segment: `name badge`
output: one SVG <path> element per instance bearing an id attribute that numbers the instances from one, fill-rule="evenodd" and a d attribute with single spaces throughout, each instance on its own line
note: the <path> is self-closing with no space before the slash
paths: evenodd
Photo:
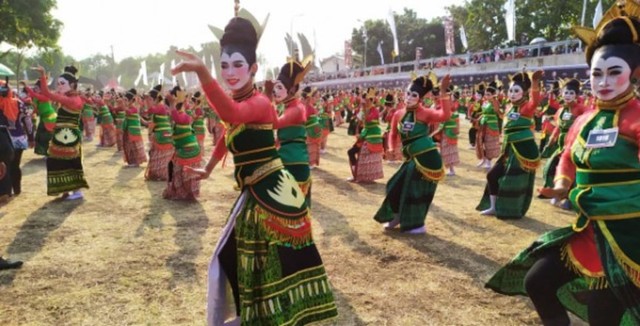
<path id="1" fill-rule="evenodd" d="M 563 121 L 567 121 L 571 120 L 572 116 L 572 113 L 570 112 L 564 112 L 561 117 L 561 118 Z"/>
<path id="2" fill-rule="evenodd" d="M 608 128 L 610 129 L 591 130 L 588 135 L 587 141 L 585 147 L 589 149 L 594 148 L 605 148 L 612 147 L 615 145 L 619 131 L 618 132 L 618 128 Z"/>
<path id="3" fill-rule="evenodd" d="M 412 131 L 414 128 L 415 124 L 414 122 L 406 121 L 402 123 L 402 131 L 407 132 Z"/>
<path id="4" fill-rule="evenodd" d="M 518 112 L 510 112 L 509 114 L 508 112 L 507 118 L 512 121 L 518 120 L 520 117 L 520 113 Z"/>

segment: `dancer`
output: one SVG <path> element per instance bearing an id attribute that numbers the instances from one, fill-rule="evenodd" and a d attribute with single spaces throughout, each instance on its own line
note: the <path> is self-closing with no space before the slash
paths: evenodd
<path id="1" fill-rule="evenodd" d="M 100 126 L 100 135 L 98 147 L 113 147 L 116 143 L 117 139 L 116 130 L 113 117 L 108 106 L 104 99 L 110 99 L 110 93 L 105 94 L 101 91 L 99 91 L 94 98 L 94 102 L 98 105 L 99 109 L 98 114 L 98 122 Z"/>
<path id="2" fill-rule="evenodd" d="M 577 102 L 578 96 L 580 95 L 581 83 L 577 79 L 572 79 L 567 81 L 563 81 L 563 105 L 556 113 L 555 120 L 557 124 L 551 134 L 548 142 L 544 151 L 550 151 L 551 147 L 555 149 L 549 157 L 543 168 L 543 179 L 545 180 L 544 187 L 553 187 L 556 170 L 560 157 L 564 148 L 566 136 L 575 119 L 586 111 L 586 108 L 581 104 Z M 555 198 L 552 198 L 552 205 L 557 203 Z"/>
<path id="3" fill-rule="evenodd" d="M 73 66 L 64 67 L 64 73 L 58 77 L 57 82 L 56 93 L 51 93 L 47 87 L 46 73 L 43 67 L 39 66 L 35 69 L 40 73 L 41 93 L 51 101 L 61 104 L 57 111 L 56 125 L 53 132 L 53 136 L 48 149 L 48 157 L 46 162 L 47 170 L 47 194 L 51 196 L 61 195 L 68 200 L 83 199 L 82 188 L 89 188 L 87 181 L 85 180 L 82 162 L 82 133 L 79 127 L 83 103 L 77 92 L 78 78 L 76 77 L 77 69 Z"/>
<path id="4" fill-rule="evenodd" d="M 161 95 L 162 85 L 156 85 L 149 91 L 148 95 L 145 99 L 151 122 L 150 127 L 152 134 L 150 141 L 151 145 L 149 152 L 149 161 L 145 173 L 145 179 L 153 181 L 168 181 L 168 168 L 175 151 L 172 136 L 172 129 L 169 109 L 163 102 L 163 96 Z"/>
<path id="5" fill-rule="evenodd" d="M 84 95 L 80 97 L 82 98 L 84 103 L 81 117 L 82 121 L 84 136 L 83 142 L 91 142 L 95 133 L 96 124 L 95 111 L 94 105 L 93 96 L 90 89 L 86 89 Z"/>
<path id="6" fill-rule="evenodd" d="M 530 79 L 528 72 L 521 72 L 511 77 L 511 83 L 508 94 L 512 106 L 506 110 L 503 140 L 501 154 L 493 168 L 487 173 L 487 185 L 480 203 L 476 208 L 483 215 L 494 215 L 501 219 L 519 219 L 525 215 L 531 202 L 536 170 L 539 165 L 540 157 L 537 145 L 532 130 L 533 118 L 539 102 L 539 81 L 544 72 L 536 71 Z M 529 98 L 525 95 L 530 92 Z"/>
<path id="7" fill-rule="evenodd" d="M 640 6 L 632 0 L 611 7 L 594 31 L 582 26 L 573 29 L 586 45 L 586 58 L 591 71 L 590 80 L 592 91 L 597 98 L 595 110 L 586 113 L 577 118 L 566 137 L 565 148 L 561 156 L 554 187 L 541 190 L 544 195 L 562 198 L 568 195 L 577 212 L 577 220 L 570 226 L 545 233 L 498 272 L 487 282 L 487 287 L 504 294 L 522 294 L 530 297 L 544 325 L 570 325 L 567 310 L 594 325 L 640 325 L 640 258 L 637 253 L 640 246 L 640 239 L 637 235 L 640 227 L 640 189 L 638 185 L 640 166 L 638 145 L 640 141 L 640 102 L 633 93 L 640 73 L 640 46 L 638 36 L 640 32 Z M 576 186 L 568 192 L 575 180 Z"/>
<path id="8" fill-rule="evenodd" d="M 227 317 L 238 316 L 236 321 L 248 325 L 304 325 L 332 318 L 338 314 L 323 264 L 312 238 L 310 215 L 304 195 L 293 177 L 283 166 L 276 150 L 272 127 L 277 120 L 276 111 L 267 97 L 254 89 L 253 76 L 257 68 L 255 51 L 259 35 L 248 20 L 237 17 L 230 21 L 220 42 L 222 50 L 221 58 L 222 76 L 233 94 L 230 98 L 213 77 L 198 56 L 182 52 L 177 52 L 185 59 L 173 69 L 172 73 L 195 72 L 200 80 L 203 92 L 221 119 L 230 125 L 226 135 L 217 145 L 205 169 L 192 169 L 198 176 L 206 178 L 227 151 L 227 145 L 234 158 L 236 182 L 241 191 L 221 236 L 209 267 L 208 325 L 222 325 Z M 228 285 L 232 288 L 235 307 L 229 315 L 229 302 L 225 293 Z"/>
<path id="9" fill-rule="evenodd" d="M 141 129 L 141 120 L 139 110 L 136 106 L 137 96 L 137 90 L 133 88 L 125 93 L 126 103 L 125 111 L 126 115 L 122 126 L 123 134 L 123 158 L 128 167 L 138 167 L 143 163 L 147 161 Z"/>
<path id="10" fill-rule="evenodd" d="M 174 154 L 168 165 L 168 179 L 167 186 L 163 192 L 163 198 L 175 200 L 196 200 L 200 192 L 200 181 L 197 176 L 188 172 L 189 169 L 196 169 L 202 167 L 202 152 L 192 128 L 192 118 L 186 111 L 186 92 L 179 86 L 175 86 L 170 93 L 168 100 L 172 108 L 171 115 L 174 125 L 172 134 L 174 149 Z"/>
<path id="11" fill-rule="evenodd" d="M 455 166 L 460 163 L 458 147 L 458 138 L 460 126 L 459 119 L 459 109 L 458 109 L 460 94 L 459 90 L 452 93 L 453 98 L 451 111 L 452 113 L 450 118 L 442 124 L 441 132 L 440 151 L 442 158 L 443 164 L 448 171 L 446 175 L 449 176 L 455 176 Z"/>
<path id="12" fill-rule="evenodd" d="M 374 105 L 376 92 L 374 88 L 369 88 L 367 92 L 363 95 L 362 109 L 363 119 L 365 124 L 354 145 L 348 151 L 349 162 L 352 176 L 347 180 L 353 182 L 373 182 L 384 177 L 382 161 L 383 150 L 382 141 L 382 130 L 379 125 L 379 113 L 378 108 Z"/>
<path id="13" fill-rule="evenodd" d="M 55 122 L 57 118 L 57 113 L 51 104 L 51 103 L 40 91 L 40 81 L 38 80 L 32 89 L 23 83 L 24 88 L 31 99 L 33 106 L 36 108 L 39 119 L 35 137 L 35 146 L 34 150 L 35 154 L 45 156 L 47 155 L 49 144 L 53 136 L 53 131 L 55 127 Z"/>
<path id="14" fill-rule="evenodd" d="M 428 133 L 429 124 L 446 121 L 450 118 L 452 105 L 450 95 L 446 93 L 438 97 L 437 109 L 426 108 L 420 104 L 425 94 L 431 92 L 434 86 L 433 79 L 427 76 L 422 76 L 413 80 L 409 86 L 405 98 L 406 108 L 396 112 L 392 120 L 391 137 L 395 137 L 394 133 L 400 133 L 405 161 L 387 183 L 386 190 L 386 197 L 373 219 L 381 223 L 385 223 L 385 229 L 392 229 L 399 225 L 401 231 L 413 234 L 426 234 L 425 221 L 429 207 L 434 197 L 438 182 L 444 178 L 445 172 L 440 155 L 437 150 L 436 145 Z M 448 90 L 451 76 L 447 75 L 441 79 L 440 89 Z"/>
<path id="15" fill-rule="evenodd" d="M 307 146 L 307 150 L 309 157 L 309 164 L 311 169 L 319 165 L 320 159 L 320 147 L 322 139 L 322 128 L 317 111 L 315 107 L 314 94 L 316 91 L 307 86 L 302 90 L 302 96 L 306 111 L 306 121 L 305 125 L 307 133 L 307 138 L 306 142 Z"/>
<path id="16" fill-rule="evenodd" d="M 200 91 L 196 91 L 191 99 L 192 105 L 191 110 L 192 114 L 193 122 L 192 126 L 197 140 L 200 147 L 203 152 L 204 150 L 204 142 L 206 133 L 205 118 L 205 113 L 202 107 L 202 94 Z"/>
<path id="17" fill-rule="evenodd" d="M 300 83 L 311 68 L 312 57 L 306 59 L 303 63 L 291 60 L 282 67 L 273 88 L 273 96 L 276 103 L 286 105 L 282 114 L 278 119 L 276 124 L 278 141 L 280 145 L 278 152 L 286 169 L 292 174 L 307 198 L 307 205 L 310 206 L 310 197 L 311 179 L 306 141 L 306 131 L 305 127 L 306 117 L 306 111 L 304 106 L 297 95 Z"/>
<path id="18" fill-rule="evenodd" d="M 384 132 L 383 137 L 385 152 L 385 158 L 388 162 L 393 163 L 397 162 L 402 160 L 402 154 L 401 150 L 402 148 L 400 139 L 399 134 L 395 133 L 396 137 L 392 139 L 391 136 L 391 120 L 395 113 L 396 112 L 401 109 L 404 108 L 404 104 L 396 103 L 395 99 L 393 94 L 390 93 L 386 95 L 385 100 L 386 113 L 384 119 L 387 125 L 385 133 Z"/>
<path id="19" fill-rule="evenodd" d="M 498 126 L 498 117 L 503 115 L 496 97 L 499 86 L 499 82 L 494 80 L 486 86 L 483 97 L 483 101 L 480 108 L 480 116 L 477 123 L 476 146 L 476 155 L 480 162 L 475 166 L 484 168 L 488 170 L 491 168 L 492 160 L 496 158 L 500 155 L 500 142 L 499 144 L 500 132 Z"/>

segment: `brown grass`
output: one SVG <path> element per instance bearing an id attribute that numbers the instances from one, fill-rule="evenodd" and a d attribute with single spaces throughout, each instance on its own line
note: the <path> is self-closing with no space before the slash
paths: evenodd
<path id="1" fill-rule="evenodd" d="M 85 192 L 85 200 L 77 202 L 58 201 L 46 196 L 46 174 L 44 162 L 30 151 L 23 156 L 23 194 L 0 209 L 0 252 L 26 262 L 21 270 L 0 272 L 0 325 L 204 325 L 207 265 L 221 229 L 237 193 L 233 188 L 232 168 L 217 169 L 209 180 L 203 183 L 199 202 L 187 203 L 167 201 L 161 198 L 164 182 L 144 182 L 143 168 L 124 168 L 121 156 L 112 149 L 96 149 L 95 142 L 85 145 L 84 167 L 91 189 Z M 313 201 L 314 235 L 333 286 L 340 315 L 335 325 L 531 325 L 540 323 L 528 299 L 500 296 L 482 287 L 492 273 L 543 232 L 570 223 L 573 215 L 553 208 L 545 201 L 535 199 L 526 218 L 516 221 L 504 221 L 481 216 L 474 210 L 485 184 L 483 171 L 475 168 L 476 159 L 468 146 L 465 123 L 460 138 L 460 151 L 463 164 L 457 168 L 458 176 L 445 179 L 440 185 L 428 215 L 426 236 L 408 236 L 395 232 L 385 233 L 372 217 L 384 197 L 385 182 L 395 171 L 398 165 L 385 164 L 385 180 L 375 184 L 363 185 L 345 182 L 349 174 L 346 152 L 353 142 L 342 125 L 330 137 L 328 152 L 321 157 L 321 166 L 313 171 Z"/>

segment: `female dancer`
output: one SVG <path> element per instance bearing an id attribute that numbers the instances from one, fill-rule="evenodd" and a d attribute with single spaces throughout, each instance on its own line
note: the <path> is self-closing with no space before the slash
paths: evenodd
<path id="1" fill-rule="evenodd" d="M 222 76 L 233 94 L 230 98 L 213 77 L 198 56 L 178 51 L 185 60 L 171 71 L 174 75 L 184 71 L 196 73 L 202 85 L 203 92 L 222 120 L 230 125 L 226 135 L 218 144 L 206 168 L 192 170 L 201 177 L 207 178 L 228 149 L 234 157 L 236 183 L 242 192 L 235 204 L 209 266 L 208 325 L 222 325 L 226 318 L 235 316 L 244 325 L 304 325 L 335 317 L 337 312 L 332 293 L 321 259 L 312 238 L 310 215 L 304 195 L 293 177 L 284 167 L 275 148 L 273 126 L 277 120 L 276 111 L 267 97 L 253 88 L 253 75 L 257 69 L 255 50 L 259 36 L 249 20 L 237 17 L 230 21 L 220 42 L 222 50 L 221 58 Z M 235 306 L 230 312 L 226 292 L 228 284 L 232 290 Z"/>
<path id="2" fill-rule="evenodd" d="M 297 94 L 299 88 L 299 84 L 312 66 L 309 60 L 304 64 L 291 60 L 282 67 L 273 88 L 273 97 L 276 103 L 285 105 L 284 111 L 277 121 L 276 125 L 278 138 L 280 146 L 278 152 L 286 169 L 291 173 L 306 196 L 309 204 L 310 197 L 311 179 L 309 164 L 309 156 L 307 151 L 305 121 L 306 123 L 306 111 Z"/>
<path id="3" fill-rule="evenodd" d="M 358 136 L 356 142 L 351 149 L 348 150 L 349 162 L 352 174 L 348 181 L 355 182 L 371 182 L 384 177 L 383 173 L 382 156 L 384 150 L 382 144 L 382 130 L 379 124 L 380 115 L 378 109 L 374 104 L 375 98 L 375 89 L 371 88 L 363 95 L 362 110 L 364 123 L 364 127 Z"/>
<path id="4" fill-rule="evenodd" d="M 406 108 L 396 112 L 392 120 L 391 137 L 395 137 L 394 133 L 400 133 L 405 161 L 387 183 L 386 190 L 386 196 L 374 219 L 382 224 L 386 222 L 385 229 L 392 229 L 399 225 L 401 231 L 413 234 L 426 234 L 425 221 L 429 207 L 434 197 L 438 181 L 444 179 L 445 173 L 441 158 L 436 146 L 428 132 L 430 124 L 444 122 L 450 118 L 452 105 L 450 95 L 446 93 L 439 97 L 438 104 L 439 109 L 426 108 L 420 104 L 425 94 L 431 92 L 434 87 L 432 79 L 427 76 L 422 76 L 413 80 L 409 86 L 405 98 Z M 441 80 L 440 89 L 447 90 L 450 82 L 450 76 L 446 75 Z"/>
<path id="5" fill-rule="evenodd" d="M 531 202 L 535 177 L 535 173 L 540 161 L 539 151 L 531 129 L 533 118 L 539 102 L 539 80 L 544 72 L 536 70 L 531 79 L 526 71 L 511 77 L 511 85 L 508 92 L 511 103 L 511 107 L 506 110 L 503 141 L 501 154 L 493 168 L 487 173 L 487 184 L 481 202 L 476 208 L 483 215 L 494 215 L 502 219 L 515 219 L 522 218 L 526 213 Z M 530 89 L 530 100 L 525 95 Z"/>
<path id="6" fill-rule="evenodd" d="M 174 154 L 168 166 L 168 181 L 167 186 L 163 192 L 163 198 L 175 200 L 196 200 L 200 192 L 200 181 L 197 176 L 187 172 L 190 169 L 196 169 L 201 167 L 202 163 L 202 152 L 192 128 L 192 118 L 186 111 L 186 92 L 179 87 L 181 86 L 175 86 L 167 97 L 171 107 L 171 117 L 174 124 L 172 138 L 173 138 Z"/>
<path id="7" fill-rule="evenodd" d="M 544 325 L 570 325 L 567 310 L 588 321 L 590 325 L 640 325 L 640 239 L 637 234 L 640 229 L 640 155 L 638 146 L 640 142 L 640 102 L 634 94 L 635 84 L 640 76 L 640 6 L 633 1 L 627 1 L 608 11 L 595 29 L 580 27 L 573 29 L 586 45 L 586 56 L 591 72 L 591 87 L 597 100 L 595 109 L 578 117 L 566 136 L 565 149 L 561 155 L 554 187 L 542 189 L 543 194 L 561 198 L 566 195 L 575 180 L 576 186 L 567 194 L 577 211 L 577 218 L 573 225 L 546 233 L 494 275 L 486 286 L 500 293 L 529 295 Z"/>
<path id="8" fill-rule="evenodd" d="M 550 135 L 548 143 L 546 145 L 545 151 L 550 151 L 551 148 L 555 148 L 546 163 L 543 170 L 543 178 L 545 181 L 544 187 L 553 187 L 556 170 L 560 157 L 564 149 L 565 142 L 567 133 L 577 117 L 584 113 L 587 108 L 577 101 L 580 92 L 581 84 L 577 79 L 572 79 L 563 83 L 563 105 L 558 111 L 557 109 L 554 120 L 558 122 Z M 555 198 L 551 201 L 555 204 Z"/>
<path id="9" fill-rule="evenodd" d="M 150 127 L 152 134 L 150 141 L 151 145 L 149 153 L 149 162 L 145 174 L 145 180 L 159 181 L 168 181 L 168 168 L 175 151 L 173 143 L 171 122 L 169 109 L 163 102 L 163 97 L 161 94 L 162 85 L 156 85 L 153 89 L 149 91 L 149 96 L 145 98 L 147 105 L 151 121 Z"/>
<path id="10" fill-rule="evenodd" d="M 138 107 L 136 107 L 137 91 L 132 88 L 124 95 L 127 100 L 127 106 L 125 110 L 126 116 L 123 125 L 123 158 L 128 167 L 138 167 L 147 160 L 146 154 L 144 150 L 144 143 L 141 131 L 141 120 Z"/>
<path id="11" fill-rule="evenodd" d="M 476 139 L 476 152 L 477 158 L 481 160 L 476 166 L 486 168 L 487 170 L 491 168 L 491 161 L 500 156 L 500 143 L 499 145 L 500 132 L 498 126 L 498 117 L 502 115 L 500 111 L 500 106 L 496 98 L 498 90 L 498 81 L 493 81 L 487 85 L 484 94 L 484 101 L 482 102 L 480 116 L 478 122 Z"/>
<path id="12" fill-rule="evenodd" d="M 25 89 L 30 97 L 39 117 L 39 121 L 36 132 L 34 153 L 39 155 L 46 156 L 48 151 L 48 147 L 53 135 L 53 131 L 55 127 L 55 122 L 57 118 L 57 113 L 51 104 L 51 103 L 40 91 L 40 83 L 38 80 L 35 84 L 33 89 L 25 85 Z"/>
<path id="13" fill-rule="evenodd" d="M 98 121 L 100 128 L 100 134 L 98 147 L 113 147 L 116 143 L 116 131 L 113 117 L 111 113 L 108 104 L 104 102 L 107 100 L 108 102 L 111 97 L 110 93 L 105 94 L 101 91 L 99 91 L 94 98 L 94 102 L 98 105 L 99 109 L 98 114 Z"/>
<path id="14" fill-rule="evenodd" d="M 76 76 L 77 70 L 74 66 L 68 66 L 64 68 L 64 72 L 57 80 L 56 93 L 51 93 L 47 87 L 46 73 L 43 67 L 39 66 L 35 69 L 40 72 L 40 82 L 42 94 L 52 102 L 60 103 L 57 113 L 56 125 L 53 131 L 53 136 L 48 149 L 48 157 L 46 162 L 47 170 L 47 193 L 51 196 L 61 195 L 68 200 L 83 199 L 81 188 L 89 188 L 84 176 L 82 161 L 82 133 L 79 128 L 80 118 L 83 106 L 83 102 L 77 92 L 78 80 Z"/>
<path id="15" fill-rule="evenodd" d="M 448 171 L 446 175 L 449 176 L 455 176 L 455 166 L 460 163 L 458 147 L 458 137 L 460 128 L 458 106 L 459 104 L 460 92 L 456 91 L 452 94 L 453 98 L 451 111 L 452 113 L 450 118 L 443 123 L 441 133 L 440 150 L 444 166 Z"/>

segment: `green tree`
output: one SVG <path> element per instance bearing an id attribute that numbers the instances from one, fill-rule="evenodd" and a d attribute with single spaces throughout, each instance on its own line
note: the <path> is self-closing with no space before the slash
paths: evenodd
<path id="1" fill-rule="evenodd" d="M 410 9 L 405 8 L 401 15 L 395 14 L 396 30 L 398 34 L 398 39 L 399 55 L 395 60 L 400 62 L 403 61 L 411 61 L 415 59 L 415 52 L 417 47 L 423 47 L 423 58 L 441 56 L 446 55 L 444 37 L 444 28 L 441 18 L 435 19 L 429 22 L 422 18 L 418 18 L 416 12 Z M 390 27 L 385 20 L 367 20 L 361 28 L 352 30 L 352 48 L 357 55 L 364 55 L 366 53 L 366 60 L 367 66 L 380 65 L 380 56 L 377 51 L 377 47 L 380 41 L 385 63 L 392 63 L 391 53 L 393 49 L 393 38 Z M 368 38 L 366 51 L 364 50 L 364 39 L 365 31 Z M 461 46 L 459 39 L 456 42 L 456 48 L 460 50 Z"/>
<path id="2" fill-rule="evenodd" d="M 60 34 L 59 30 L 63 23 L 53 17 L 51 11 L 56 5 L 56 0 L 0 0 L 0 43 L 6 43 L 11 45 L 18 49 L 35 47 L 44 48 L 55 47 Z M 0 54 L 0 59 L 9 53 L 10 50 Z"/>
<path id="3" fill-rule="evenodd" d="M 580 24 L 583 7 L 583 1 L 549 0 L 544 1 L 532 0 L 517 0 L 516 5 L 516 43 L 521 43 L 537 37 L 543 37 L 549 41 L 558 41 L 573 38 L 571 27 Z M 461 6 L 451 6 L 446 9 L 454 19 L 457 27 L 456 34 L 459 40 L 459 27 L 464 26 L 466 32 L 470 50 L 475 51 L 491 49 L 497 46 L 503 46 L 507 44 L 507 35 L 504 17 L 505 13 L 505 0 L 472 0 Z M 585 18 L 585 26 L 591 26 L 598 0 L 588 0 Z M 614 4 L 616 0 L 603 0 L 602 4 L 605 11 Z M 521 37 L 526 34 L 526 38 Z"/>

